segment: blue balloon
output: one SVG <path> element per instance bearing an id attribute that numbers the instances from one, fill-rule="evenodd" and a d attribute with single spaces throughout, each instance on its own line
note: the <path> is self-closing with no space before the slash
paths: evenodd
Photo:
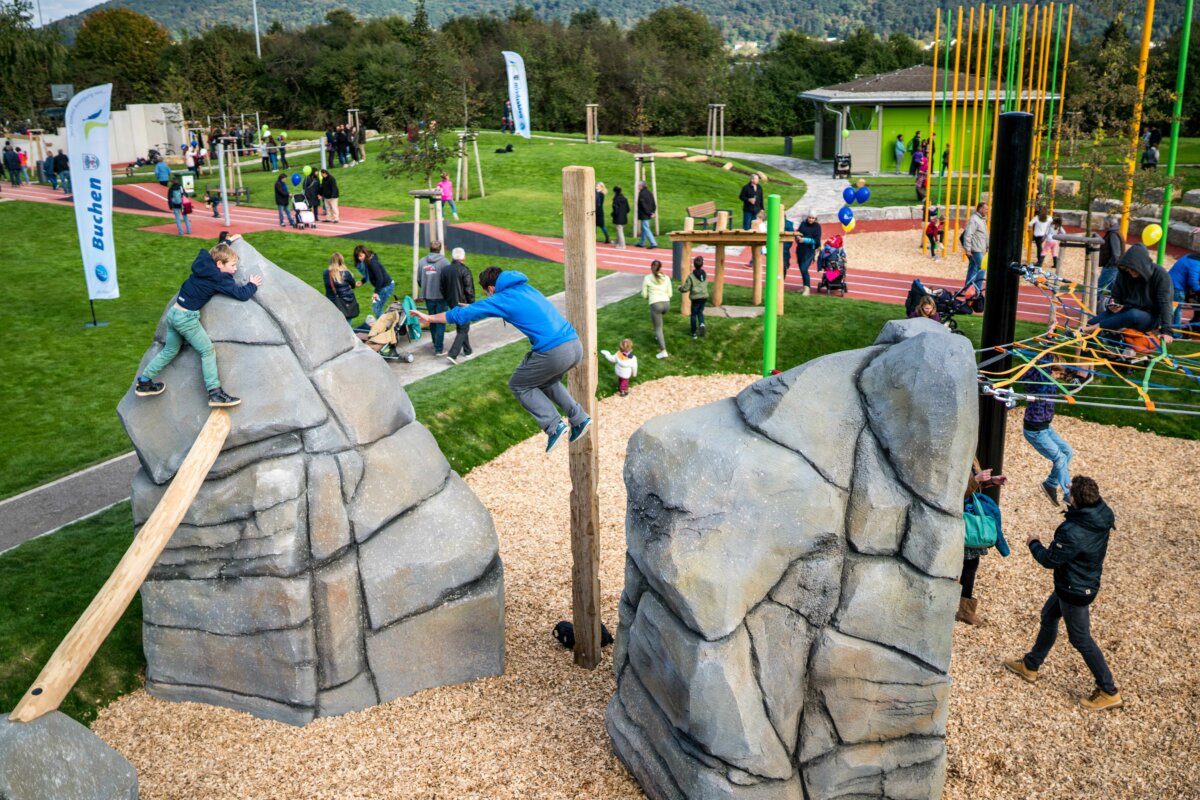
<path id="1" fill-rule="evenodd" d="M 864 186 L 857 189 L 855 196 L 856 201 L 860 204 L 863 204 L 869 201 L 871 195 L 869 187 Z"/>
<path id="2" fill-rule="evenodd" d="M 844 225 L 848 225 L 854 217 L 852 209 L 848 207 L 844 207 L 838 211 L 838 220 Z"/>
<path id="3" fill-rule="evenodd" d="M 842 195 L 845 203 L 848 204 L 855 202 L 856 193 L 854 187 L 848 186 L 844 188 Z"/>
<path id="4" fill-rule="evenodd" d="M 291 181 L 294 186 L 298 186 L 302 179 L 301 175 L 298 173 L 293 173 L 291 176 Z"/>

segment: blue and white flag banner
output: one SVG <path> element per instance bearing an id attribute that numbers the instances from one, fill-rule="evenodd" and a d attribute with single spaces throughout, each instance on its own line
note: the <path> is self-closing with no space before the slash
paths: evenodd
<path id="1" fill-rule="evenodd" d="M 70 168 L 70 179 L 89 300 L 119 298 L 112 221 L 112 176 L 109 142 L 110 105 L 112 85 L 106 84 L 81 91 L 72 98 L 65 112 Z"/>
<path id="2" fill-rule="evenodd" d="M 527 81 L 525 67 L 522 57 L 517 53 L 510 51 L 502 51 L 506 65 L 510 101 L 515 132 L 528 140 L 531 135 Z"/>

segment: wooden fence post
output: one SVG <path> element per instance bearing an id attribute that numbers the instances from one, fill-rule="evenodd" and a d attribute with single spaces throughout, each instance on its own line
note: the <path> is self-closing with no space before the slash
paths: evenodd
<path id="1" fill-rule="evenodd" d="M 725 277 L 725 246 L 718 243 L 715 247 L 715 271 L 714 286 L 712 294 L 712 304 L 717 307 L 722 306 Z M 716 231 L 721 232 L 727 231 L 729 223 L 729 213 L 725 211 L 718 211 L 716 222 Z"/>
<path id="2" fill-rule="evenodd" d="M 563 169 L 564 257 L 565 287 L 567 317 L 577 332 L 583 348 L 583 361 L 568 374 L 568 390 L 593 419 L 591 431 L 569 446 L 569 463 L 571 482 L 572 613 L 575 636 L 574 661 L 578 665 L 592 670 L 600 660 L 601 644 L 598 520 L 598 471 L 596 402 L 597 370 L 595 201 L 595 173 L 592 167 L 569 166 Z"/>
<path id="3" fill-rule="evenodd" d="M 683 243 L 682 252 L 681 280 L 685 280 L 691 274 L 691 265 L 693 245 L 690 241 Z M 689 293 L 681 293 L 681 299 L 680 312 L 682 316 L 690 317 L 691 309 L 691 301 Z M 683 232 L 689 233 L 694 231 L 694 218 L 689 217 L 684 220 Z"/>

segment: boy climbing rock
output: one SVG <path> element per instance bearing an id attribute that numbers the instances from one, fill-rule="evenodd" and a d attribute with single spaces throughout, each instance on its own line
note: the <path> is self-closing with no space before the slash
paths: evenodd
<path id="1" fill-rule="evenodd" d="M 570 425 L 569 441 L 574 442 L 582 436 L 591 424 L 591 418 L 561 383 L 562 377 L 582 360 L 582 345 L 574 328 L 550 303 L 541 292 L 530 286 L 525 275 L 516 271 L 502 271 L 499 267 L 489 266 L 479 274 L 479 283 L 487 296 L 483 300 L 451 309 L 447 312 L 429 315 L 416 311 L 416 315 L 424 322 L 463 325 L 496 316 L 514 326 L 530 340 L 531 348 L 510 378 L 508 385 L 514 396 L 535 419 L 548 437 L 546 452 L 550 452 L 568 429 L 555 406 L 567 415 Z"/>
<path id="2" fill-rule="evenodd" d="M 247 284 L 239 285 L 232 279 L 238 265 L 238 257 L 228 242 L 234 241 L 239 237 L 233 236 L 207 251 L 201 250 L 192 264 L 192 273 L 181 286 L 174 304 L 167 313 L 167 333 L 164 347 L 137 378 L 134 393 L 140 397 L 155 396 L 165 391 L 165 384 L 153 380 L 177 355 L 185 339 L 200 354 L 209 407 L 229 407 L 238 405 L 241 400 L 226 393 L 220 384 L 214 347 L 200 320 L 200 311 L 214 294 L 220 293 L 241 301 L 248 300 L 262 283 L 261 275 L 251 276 Z"/>

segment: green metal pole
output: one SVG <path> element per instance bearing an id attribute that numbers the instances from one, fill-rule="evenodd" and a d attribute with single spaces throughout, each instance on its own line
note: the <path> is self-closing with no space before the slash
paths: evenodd
<path id="1" fill-rule="evenodd" d="M 1004 111 L 1009 113 L 1012 109 L 1012 85 L 1016 67 L 1015 60 L 1011 51 L 1015 47 L 1019 56 L 1021 49 L 1020 45 L 1015 45 L 1016 37 L 1019 27 L 1017 10 L 1020 6 L 1012 5 L 1014 12 L 1011 18 L 1008 44 L 1010 51 L 1007 57 L 1007 66 L 1004 91 L 1005 99 Z"/>
<path id="2" fill-rule="evenodd" d="M 951 15 L 948 8 L 947 13 L 946 40 L 942 75 L 943 85 L 938 140 L 943 150 L 948 143 L 945 138 L 947 91 L 950 82 L 948 74 L 951 36 Z M 945 170 L 939 168 L 939 174 L 937 192 L 937 205 L 941 207 L 943 183 L 945 179 Z M 929 159 L 938 158 L 940 163 L 940 153 L 929 153 Z"/>
<path id="3" fill-rule="evenodd" d="M 992 119 L 993 115 L 987 111 L 989 105 L 987 101 L 992 90 L 990 77 L 992 66 L 995 24 L 997 7 L 993 6 L 989 15 L 989 27 L 987 35 L 988 47 L 984 87 L 984 112 L 981 124 L 980 166 L 978 171 L 979 177 L 979 187 L 977 197 L 983 195 L 982 182 L 985 165 L 990 165 L 990 160 L 984 155 L 991 152 L 991 148 L 987 146 L 990 142 L 989 133 L 989 124 Z M 989 182 L 991 177 L 989 168 Z"/>
<path id="4" fill-rule="evenodd" d="M 763 377 L 770 376 L 776 367 L 776 357 L 779 278 L 781 244 L 780 237 L 782 227 L 781 198 L 779 194 L 772 194 L 767 197 L 767 216 L 766 275 L 764 321 Z"/>
<path id="5" fill-rule="evenodd" d="M 1063 23 L 1063 9 L 1064 3 L 1059 3 L 1054 45 L 1052 75 L 1050 85 L 1050 106 L 1047 118 L 1047 130 L 1043 162 L 1044 166 L 1041 194 L 1045 196 L 1047 184 L 1050 179 L 1050 160 L 1051 144 L 1054 133 L 1053 126 L 1056 106 L 1057 72 L 1060 45 Z"/>
<path id="6" fill-rule="evenodd" d="M 1193 0 L 1186 0 L 1185 15 L 1183 25 L 1179 65 L 1177 71 L 1177 78 L 1168 159 L 1167 179 L 1175 178 L 1178 142 L 1190 41 L 1190 34 L 1193 18 Z M 1158 244 L 1157 260 L 1160 265 L 1165 261 L 1172 201 L 1172 186 L 1168 185 L 1164 190 L 1164 198 L 1162 206 L 1162 237 Z"/>

